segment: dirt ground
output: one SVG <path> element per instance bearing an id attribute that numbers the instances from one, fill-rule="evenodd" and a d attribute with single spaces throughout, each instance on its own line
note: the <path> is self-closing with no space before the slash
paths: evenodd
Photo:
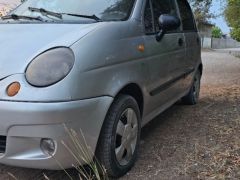
<path id="1" fill-rule="evenodd" d="M 139 158 L 135 166 L 122 180 L 143 180 L 147 179 L 156 180 L 214 179 L 219 180 L 223 179 L 236 180 L 240 179 L 240 88 L 240 59 L 234 57 L 227 54 L 210 51 L 202 53 L 204 68 L 204 73 L 202 81 L 202 88 L 200 101 L 198 105 L 194 106 L 185 106 L 178 103 L 159 116 L 143 129 L 141 141 L 141 148 Z M 20 180 L 44 179 L 43 172 L 51 179 L 67 179 L 63 172 L 43 171 L 10 167 L 1 165 L 0 168 L 0 179 L 12 179 L 11 174 Z"/>

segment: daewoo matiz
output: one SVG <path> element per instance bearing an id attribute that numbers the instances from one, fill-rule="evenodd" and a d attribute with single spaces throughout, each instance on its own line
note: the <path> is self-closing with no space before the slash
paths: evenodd
<path id="1" fill-rule="evenodd" d="M 63 125 L 80 133 L 80 129 L 87 143 L 95 154 L 97 158 L 106 169 L 109 176 L 118 177 L 129 171 L 136 161 L 139 145 L 141 127 L 180 99 L 185 103 L 193 105 L 197 103 L 199 96 L 202 67 L 200 52 L 200 40 L 192 12 L 187 0 L 54 0 L 28 0 L 7 15 L 1 18 L 0 25 L 0 123 L 0 163 L 16 166 L 47 169 L 61 169 L 56 160 L 65 168 L 70 168 L 76 161 L 63 144 L 71 141 Z"/>

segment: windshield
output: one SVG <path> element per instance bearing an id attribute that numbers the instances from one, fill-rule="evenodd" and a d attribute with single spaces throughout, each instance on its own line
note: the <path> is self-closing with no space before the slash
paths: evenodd
<path id="1" fill-rule="evenodd" d="M 40 16 L 48 21 L 50 17 L 53 20 L 60 20 L 50 15 L 43 14 L 35 11 L 34 12 L 29 10 L 29 7 L 36 8 L 42 8 L 46 10 L 58 13 L 86 15 L 89 16 L 95 15 L 103 21 L 120 21 L 127 20 L 131 13 L 135 0 L 26 0 L 25 2 L 12 12 L 12 14 L 27 16 Z M 77 21 L 87 19 L 83 17 L 78 17 L 66 15 L 62 16 L 62 21 Z"/>

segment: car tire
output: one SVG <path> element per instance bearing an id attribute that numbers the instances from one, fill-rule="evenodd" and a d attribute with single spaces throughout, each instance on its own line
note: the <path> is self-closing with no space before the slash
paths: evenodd
<path id="1" fill-rule="evenodd" d="M 106 170 L 107 175 L 110 177 L 117 178 L 122 176 L 126 174 L 134 165 L 136 161 L 138 153 L 139 147 L 141 126 L 140 123 L 140 119 L 141 119 L 139 107 L 136 101 L 133 97 L 126 95 L 119 95 L 115 100 L 111 106 L 105 119 L 101 132 L 96 153 L 96 156 L 99 162 Z"/>
<path id="2" fill-rule="evenodd" d="M 190 105 L 194 105 L 198 103 L 200 93 L 201 79 L 201 75 L 200 71 L 197 71 L 197 72 L 194 77 L 194 81 L 193 82 L 190 90 L 188 94 L 182 98 L 182 100 L 183 104 Z"/>

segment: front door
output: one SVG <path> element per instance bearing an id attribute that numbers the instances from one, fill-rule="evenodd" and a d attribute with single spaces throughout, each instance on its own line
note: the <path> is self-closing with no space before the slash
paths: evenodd
<path id="1" fill-rule="evenodd" d="M 174 86 L 177 82 L 184 71 L 185 51 L 185 43 L 184 34 L 180 30 L 180 28 L 170 32 L 167 32 L 159 43 L 156 39 L 156 35 L 160 30 L 158 19 L 161 14 L 170 14 L 176 16 L 178 16 L 177 6 L 175 0 L 147 0 L 145 7 L 144 18 L 145 34 L 144 38 L 145 40 L 145 46 L 147 58 L 149 69 L 150 78 L 148 89 L 150 95 L 150 99 L 149 104 L 146 108 L 146 112 L 150 113 L 157 110 L 166 104 L 172 101 L 182 93 L 181 88 L 181 84 L 178 86 Z"/>

